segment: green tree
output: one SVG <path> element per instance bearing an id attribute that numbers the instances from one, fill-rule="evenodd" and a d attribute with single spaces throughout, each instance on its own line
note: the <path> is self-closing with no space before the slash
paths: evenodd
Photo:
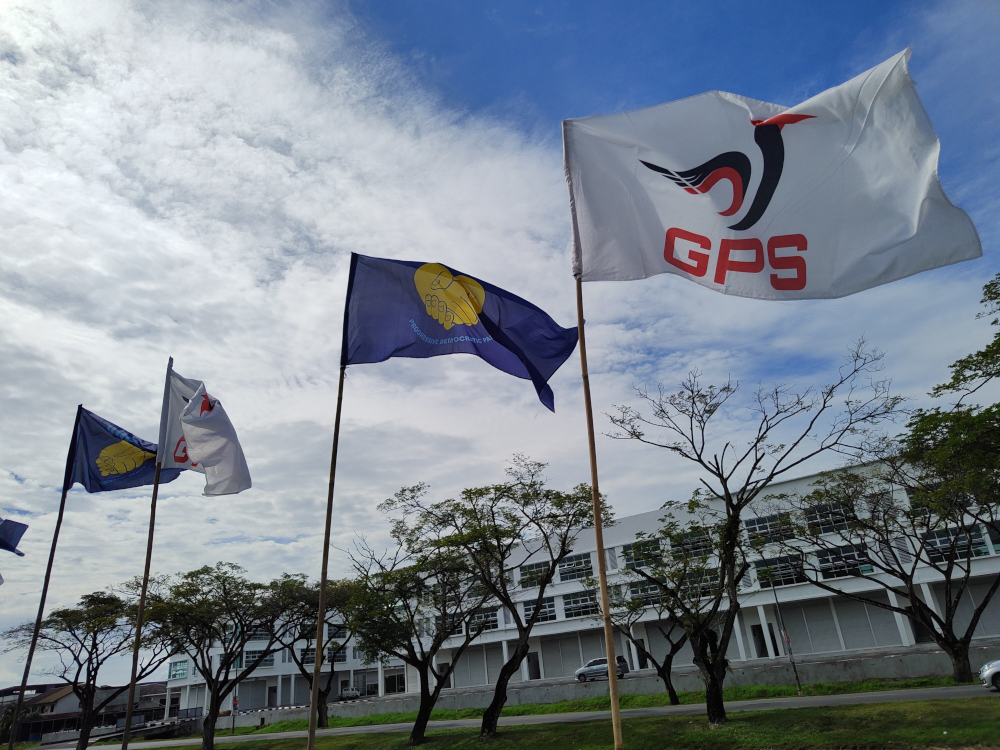
<path id="1" fill-rule="evenodd" d="M 10 734 L 13 729 L 13 721 L 16 705 L 8 705 L 0 714 L 0 743 L 5 743 L 9 742 Z M 36 710 L 22 713 L 19 719 L 19 726 L 23 726 L 32 722 L 40 718 L 40 713 Z"/>
<path id="2" fill-rule="evenodd" d="M 809 388 L 798 393 L 785 384 L 759 388 L 742 408 L 734 400 L 740 384 L 729 379 L 723 386 L 704 385 L 698 372 L 691 373 L 674 393 L 659 386 L 655 395 L 642 387 L 636 395 L 649 406 L 647 413 L 625 404 L 610 418 L 617 430 L 611 437 L 633 440 L 665 450 L 700 467 L 702 495 L 713 508 L 719 508 L 719 522 L 712 525 L 715 547 L 711 555 L 716 576 L 707 610 L 717 612 L 718 622 L 688 631 L 696 663 L 705 685 L 709 726 L 718 727 L 727 721 L 722 690 L 728 667 L 727 653 L 739 608 L 740 583 L 748 568 L 743 546 L 741 515 L 773 482 L 825 452 L 843 452 L 858 448 L 872 429 L 897 413 L 901 400 L 890 393 L 888 381 L 880 378 L 882 353 L 868 348 L 862 339 L 849 352 L 834 381 L 817 390 Z M 733 439 L 734 428 L 747 438 Z"/>
<path id="3" fill-rule="evenodd" d="M 819 551 L 801 558 L 819 587 L 857 599 L 845 582 L 862 577 L 889 592 L 889 603 L 868 601 L 875 606 L 908 616 L 951 657 L 955 681 L 968 682 L 974 679 L 968 653 L 975 629 L 1000 585 L 1000 576 L 989 577 L 974 598 L 969 592 L 976 557 L 988 554 L 987 536 L 1000 550 L 1000 407 L 966 403 L 968 399 L 1000 376 L 1000 331 L 985 347 L 953 363 L 949 381 L 932 389 L 933 397 L 958 397 L 950 406 L 914 410 L 903 433 L 896 438 L 864 444 L 851 458 L 867 467 L 826 477 L 810 495 L 792 499 L 798 511 L 795 538 Z M 1000 312 L 1000 274 L 984 286 L 982 318 Z M 942 601 L 928 600 L 920 593 L 929 573 L 944 583 Z M 832 533 L 821 533 L 829 527 L 832 514 L 840 519 Z M 968 622 L 958 613 L 967 608 L 972 612 Z"/>
<path id="4" fill-rule="evenodd" d="M 327 582 L 325 628 L 325 638 L 317 657 L 315 648 L 316 626 L 316 614 L 318 610 L 319 582 L 307 582 L 305 575 L 291 575 L 285 574 L 274 583 L 276 592 L 281 598 L 282 624 L 277 633 L 277 639 L 280 646 L 287 649 L 292 661 L 311 688 L 315 658 L 324 659 L 330 663 L 330 671 L 320 676 L 318 709 L 318 727 L 325 728 L 329 726 L 328 713 L 328 698 L 334 687 L 335 675 L 334 654 L 345 647 L 352 637 L 350 630 L 344 625 L 345 612 L 354 593 L 354 582 L 347 580 L 331 580 Z"/>
<path id="5" fill-rule="evenodd" d="M 105 707 L 127 690 L 127 685 L 108 691 L 101 700 L 97 701 L 98 681 L 102 669 L 109 660 L 131 652 L 135 633 L 136 601 L 134 597 L 110 591 L 85 594 L 76 606 L 54 610 L 42 621 L 36 649 L 53 653 L 59 660 L 59 665 L 51 673 L 69 684 L 80 703 L 79 735 L 77 749 L 85 750 L 96 720 Z M 136 680 L 147 678 L 165 661 L 169 653 L 158 624 L 151 621 L 145 628 L 142 641 L 144 648 Z M 29 621 L 4 633 L 8 645 L 4 651 L 27 650 L 31 641 L 34 624 Z"/>
<path id="6" fill-rule="evenodd" d="M 213 750 L 217 720 L 224 701 L 239 683 L 248 677 L 264 659 L 276 651 L 282 621 L 284 600 L 280 595 L 281 581 L 265 584 L 247 580 L 242 567 L 231 563 L 218 562 L 213 568 L 207 566 L 158 582 L 150 596 L 150 618 L 159 624 L 174 653 L 188 655 L 205 683 L 208 695 L 202 734 L 202 750 Z M 257 655 L 253 660 L 244 660 L 244 651 L 252 641 Z"/>
<path id="7" fill-rule="evenodd" d="M 357 641 L 359 649 L 371 663 L 394 656 L 416 670 L 419 681 L 419 708 L 409 739 L 411 745 L 423 743 L 430 715 L 442 689 L 449 684 L 455 664 L 473 640 L 480 635 L 497 611 L 485 609 L 490 598 L 466 558 L 431 536 L 414 534 L 404 518 L 392 525 L 396 546 L 391 552 L 378 553 L 361 539 L 350 554 L 356 574 L 354 592 L 346 608 L 347 624 Z M 457 645 L 450 645 L 451 661 L 444 665 L 437 663 L 437 656 L 446 641 L 454 637 L 462 639 Z M 423 493 L 423 486 L 401 489 L 397 496 Z"/>
<path id="8" fill-rule="evenodd" d="M 787 556 L 818 588 L 908 617 L 918 624 L 950 658 L 956 682 L 970 682 L 974 679 L 969 656 L 970 643 L 983 614 L 1000 584 L 1000 577 L 994 574 L 985 590 L 978 592 L 973 602 L 970 591 L 975 558 L 989 553 L 982 531 L 965 498 L 943 497 L 937 487 L 925 491 L 902 483 L 912 481 L 912 468 L 892 456 L 886 461 L 832 474 L 821 479 L 813 491 L 803 496 L 776 496 L 773 502 L 790 509 L 787 538 L 778 543 Z M 923 595 L 921 589 L 927 582 L 943 581 L 943 595 L 939 601 Z M 885 601 L 857 588 L 855 581 L 863 580 L 888 593 Z M 971 617 L 963 622 L 964 609 L 971 610 Z"/>
<path id="9" fill-rule="evenodd" d="M 407 519 L 407 545 L 420 546 L 420 540 L 430 539 L 464 559 L 493 602 L 502 607 L 517 629 L 517 639 L 498 675 L 492 700 L 483 715 L 481 737 L 485 739 L 496 735 L 498 719 L 506 702 L 509 682 L 527 655 L 529 635 L 544 609 L 543 601 L 560 562 L 570 554 L 581 529 L 594 525 L 590 486 L 582 483 L 569 493 L 546 488 L 544 465 L 517 454 L 508 470 L 508 482 L 482 487 L 465 489 L 459 498 L 435 502 L 427 500 L 424 486 L 399 493 L 381 507 L 387 512 L 402 512 Z M 515 578 L 514 571 L 524 564 L 530 564 L 530 574 L 523 571 Z M 604 523 L 610 524 L 612 519 L 609 512 Z M 527 616 L 518 604 L 527 605 Z"/>
<path id="10" fill-rule="evenodd" d="M 640 533 L 632 544 L 626 545 L 623 550 L 624 564 L 619 574 L 625 581 L 622 585 L 609 587 L 609 599 L 612 621 L 633 646 L 641 659 L 651 664 L 665 686 L 671 705 L 679 705 L 680 700 L 672 681 L 673 660 L 690 640 L 683 623 L 701 605 L 700 597 L 695 597 L 692 602 L 685 584 L 694 574 L 693 567 L 683 555 L 680 559 L 674 551 L 663 552 L 665 547 L 669 550 L 669 543 L 655 535 Z M 666 650 L 656 651 L 647 639 L 636 637 L 633 626 L 643 623 L 647 633 L 651 628 L 660 635 L 666 645 Z M 710 627 L 714 619 L 711 615 L 705 618 Z M 704 578 L 705 570 L 698 570 L 697 577 Z M 597 582 L 590 580 L 587 584 L 594 589 Z"/>

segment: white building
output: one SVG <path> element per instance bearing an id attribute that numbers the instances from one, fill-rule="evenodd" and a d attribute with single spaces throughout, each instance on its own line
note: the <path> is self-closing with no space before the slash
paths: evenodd
<path id="1" fill-rule="evenodd" d="M 845 653 L 880 647 L 907 647 L 930 639 L 915 632 L 908 618 L 880 608 L 831 594 L 793 574 L 763 588 L 752 570 L 741 586 L 744 592 L 728 657 L 733 664 L 786 656 L 775 607 L 775 594 L 796 655 Z M 587 590 L 584 580 L 597 574 L 593 529 L 580 532 L 573 553 L 562 562 L 544 601 L 545 611 L 531 633 L 528 656 L 512 682 L 569 677 L 584 663 L 605 653 L 603 631 L 595 593 Z M 460 656 L 453 675 L 452 688 L 492 685 L 508 655 L 508 642 L 517 638 L 510 614 L 499 608 L 483 612 L 487 630 Z M 268 662 L 239 687 L 240 709 L 309 704 L 308 685 L 285 652 Z M 334 693 L 352 684 L 368 695 L 418 691 L 417 673 L 392 660 L 386 665 L 363 665 L 349 642 L 346 649 L 328 658 L 337 672 Z M 622 572 L 630 563 L 631 547 L 640 532 L 655 532 L 665 511 L 659 510 L 621 518 L 604 532 L 610 586 L 623 584 Z M 966 624 L 993 576 L 1000 574 L 1000 535 L 984 527 L 973 551 L 973 580 L 963 605 Z M 205 706 L 204 686 L 185 659 L 171 661 L 168 685 L 171 691 L 181 690 L 181 709 Z M 654 653 L 667 651 L 658 629 L 646 626 L 657 617 L 651 609 L 646 618 L 632 632 Z M 1000 636 L 1000 598 L 994 598 L 978 625 L 977 637 Z M 924 600 L 940 604 L 943 585 L 937 572 L 927 567 L 920 585 Z M 767 494 L 808 493 L 816 475 L 771 485 Z M 889 593 L 873 582 L 854 578 L 841 584 L 876 600 L 885 601 Z M 647 666 L 624 636 L 619 636 L 615 653 L 624 654 L 633 671 Z M 517 568 L 518 580 L 529 581 L 534 563 L 531 558 Z M 675 666 L 690 665 L 693 657 L 688 645 L 675 657 Z M 438 654 L 438 663 L 447 663 L 458 638 L 454 638 Z M 748 513 L 743 524 L 753 527 L 768 523 Z M 524 598 L 533 602 L 538 590 L 524 585 Z M 774 571 L 779 565 L 761 562 Z"/>

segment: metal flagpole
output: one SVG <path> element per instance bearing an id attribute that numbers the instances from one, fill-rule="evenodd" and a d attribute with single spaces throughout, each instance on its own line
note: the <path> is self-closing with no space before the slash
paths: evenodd
<path id="1" fill-rule="evenodd" d="M 127 750 L 131 732 L 141 640 L 141 633 L 143 625 L 154 538 L 156 508 L 162 465 L 162 458 L 158 458 L 155 470 L 151 503 L 144 571 L 138 607 L 133 648 L 131 672 L 126 709 L 126 715 L 122 738 L 121 750 Z M 163 403 L 161 408 L 160 433 L 157 446 L 158 456 L 162 456 L 166 449 L 163 445 L 165 421 L 169 410 L 169 390 L 173 359 L 169 357 L 165 380 Z"/>
<path id="2" fill-rule="evenodd" d="M 340 369 L 328 492 L 318 607 L 317 618 L 317 632 L 314 651 L 314 665 L 312 682 L 307 746 L 307 750 L 314 750 L 316 730 L 318 721 L 319 684 L 323 659 L 323 653 L 327 581 L 334 491 L 337 460 L 346 364 L 342 363 Z"/>
<path id="3" fill-rule="evenodd" d="M 790 636 L 785 626 L 780 608 L 774 580 L 772 578 L 771 586 L 775 601 L 775 607 L 778 620 L 793 671 L 796 683 L 798 695 L 802 696 L 803 692 L 801 683 L 793 653 Z"/>
<path id="4" fill-rule="evenodd" d="M 617 673 L 617 665 L 608 591 L 602 522 L 593 415 L 586 350 L 582 287 L 582 278 L 576 277 L 576 286 L 579 344 L 588 433 L 595 535 L 601 602 L 608 666 L 609 687 L 615 750 L 623 750 L 623 744 Z"/>
<path id="5" fill-rule="evenodd" d="M 19 729 L 19 720 L 34 653 L 39 635 L 50 581 L 59 534 L 64 515 L 67 493 L 70 485 L 77 444 L 77 437 L 82 411 L 82 403 L 78 408 L 67 458 L 66 468 L 57 519 L 54 531 L 35 623 L 23 673 L 22 680 L 12 720 L 8 745 L 8 750 L 13 750 Z"/>

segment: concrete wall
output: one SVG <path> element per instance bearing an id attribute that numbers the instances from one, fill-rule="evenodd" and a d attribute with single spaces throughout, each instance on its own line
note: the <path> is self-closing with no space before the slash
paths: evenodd
<path id="1" fill-rule="evenodd" d="M 902 679 L 923 676 L 946 676 L 952 673 L 950 659 L 941 651 L 929 648 L 889 649 L 833 657 L 808 656 L 796 660 L 802 683 L 854 681 L 875 678 Z M 509 687 L 507 705 L 555 702 L 607 696 L 607 682 L 580 683 L 568 680 L 553 684 L 522 683 Z M 773 685 L 790 685 L 795 683 L 788 659 L 778 658 L 742 663 L 729 674 L 726 686 Z M 384 699 L 333 703 L 329 708 L 329 716 L 353 718 L 383 713 L 406 713 L 418 710 L 419 698 L 411 696 Z M 436 705 L 440 709 L 485 708 L 493 697 L 491 689 L 468 689 L 443 692 Z M 619 683 L 622 694 L 656 694 L 664 692 L 663 682 L 649 670 L 631 673 Z M 290 719 L 309 718 L 306 708 L 258 712 L 237 716 L 236 726 L 258 726 L 262 717 L 267 724 Z M 703 690 L 703 685 L 695 668 L 688 666 L 674 670 L 674 686 L 681 691 Z M 1000 658 L 1000 640 L 972 648 L 971 660 L 974 670 L 987 661 Z M 227 718 L 219 725 L 228 727 L 231 720 Z"/>

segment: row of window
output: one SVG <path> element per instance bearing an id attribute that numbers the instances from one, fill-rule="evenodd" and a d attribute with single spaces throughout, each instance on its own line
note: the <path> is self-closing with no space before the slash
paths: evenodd
<path id="1" fill-rule="evenodd" d="M 564 619 L 598 615 L 599 609 L 596 594 L 591 591 L 562 595 Z M 491 608 L 474 613 L 470 619 L 470 628 L 484 632 L 498 629 L 500 625 L 500 608 Z M 556 597 L 546 597 L 541 600 L 539 613 L 536 622 L 547 622 L 557 620 Z M 523 602 L 523 616 L 526 621 L 535 613 L 536 600 Z M 457 619 L 450 635 L 462 635 L 465 631 L 461 620 Z"/>
<path id="2" fill-rule="evenodd" d="M 326 639 L 346 639 L 349 633 L 343 624 L 326 624 Z M 266 629 L 255 629 L 249 633 L 248 641 L 269 641 L 271 637 L 270 632 Z M 315 625 L 303 629 L 303 638 L 315 638 L 316 629 Z M 226 632 L 232 633 L 231 627 Z"/>
<path id="3" fill-rule="evenodd" d="M 941 563 L 949 559 L 962 560 L 991 554 L 985 537 L 990 538 L 996 551 L 1000 554 L 1000 528 L 986 527 L 987 534 L 977 525 L 965 530 L 954 528 L 935 530 L 925 537 L 924 544 L 929 560 L 934 563 Z M 792 529 L 785 514 L 774 515 L 745 520 L 744 524 L 752 541 L 759 544 L 777 543 L 792 538 Z M 848 545 L 839 549 L 816 552 L 825 579 L 856 575 L 856 561 L 865 548 Z M 626 569 L 646 568 L 662 563 L 663 555 L 659 540 L 651 539 L 623 545 L 622 554 Z M 844 507 L 828 504 L 814 507 L 808 517 L 809 524 L 819 533 L 829 533 L 847 530 L 850 518 Z M 671 546 L 690 556 L 710 556 L 714 547 L 708 533 L 697 531 L 678 535 Z M 559 581 L 564 582 L 593 576 L 590 553 L 582 553 L 565 558 L 559 565 Z M 520 566 L 520 583 L 522 588 L 535 588 L 548 569 L 548 562 Z M 904 565 L 912 562 L 912 556 L 901 538 L 892 545 L 892 551 Z"/>

